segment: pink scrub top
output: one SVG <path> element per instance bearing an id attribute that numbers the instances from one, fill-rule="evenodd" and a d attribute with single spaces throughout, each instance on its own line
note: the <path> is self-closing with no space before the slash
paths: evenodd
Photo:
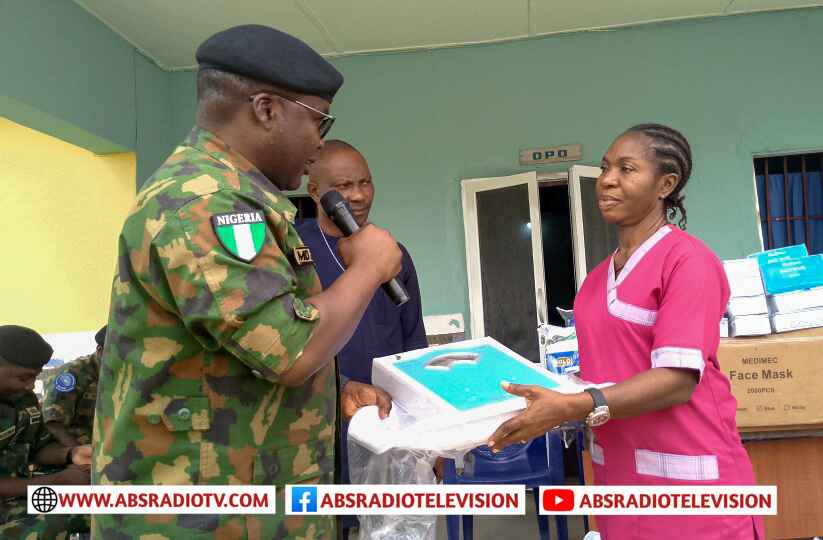
<path id="1" fill-rule="evenodd" d="M 701 377 L 688 403 L 627 419 L 614 419 L 595 429 L 591 450 L 596 485 L 756 485 L 751 463 L 738 434 L 735 418 L 736 404 L 727 377 L 720 371 L 717 359 L 719 323 L 729 298 L 729 287 L 721 262 L 703 242 L 669 224 L 659 230 L 636 250 L 616 279 L 611 256 L 588 274 L 576 298 L 574 309 L 583 379 L 594 383 L 619 382 L 654 367 L 694 369 Z M 598 525 L 604 540 L 688 539 L 693 540 L 764 539 L 762 518 L 746 516 L 598 516 Z"/>

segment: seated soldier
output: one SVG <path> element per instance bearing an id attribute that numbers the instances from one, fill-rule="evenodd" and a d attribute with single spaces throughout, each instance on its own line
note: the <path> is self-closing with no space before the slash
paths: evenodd
<path id="1" fill-rule="evenodd" d="M 88 519 L 84 516 L 60 515 L 27 515 L 27 485 L 72 485 L 89 484 L 90 475 L 91 449 L 89 445 L 67 447 L 55 441 L 42 422 L 42 415 L 33 391 L 35 379 L 51 356 L 52 348 L 37 332 L 19 325 L 0 326 L 0 538 L 7 540 L 22 538 L 63 539 L 70 533 L 88 531 Z M 56 473 L 36 475 L 40 466 L 65 467 Z"/>
<path id="2" fill-rule="evenodd" d="M 96 349 L 94 353 L 80 357 L 51 371 L 44 384 L 44 395 L 42 403 L 43 419 L 47 428 L 58 442 L 68 447 L 91 443 L 99 369 L 99 360 L 102 355 L 107 327 L 105 326 L 95 334 Z"/>

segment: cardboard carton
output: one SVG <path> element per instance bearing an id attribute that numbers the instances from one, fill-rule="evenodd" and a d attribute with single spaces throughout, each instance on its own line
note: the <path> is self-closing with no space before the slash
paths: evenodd
<path id="1" fill-rule="evenodd" d="M 753 427 L 799 426 L 823 424 L 823 328 L 756 338 L 722 339 L 718 351 L 718 359 L 721 369 L 730 379 L 732 391 L 737 400 L 737 425 L 742 429 Z"/>

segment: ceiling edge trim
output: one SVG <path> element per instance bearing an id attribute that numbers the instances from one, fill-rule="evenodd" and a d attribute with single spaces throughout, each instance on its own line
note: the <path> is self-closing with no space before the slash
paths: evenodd
<path id="1" fill-rule="evenodd" d="M 321 55 L 326 58 L 333 59 L 360 56 L 424 52 L 445 49 L 492 45 L 539 39 L 548 37 L 590 32 L 606 32 L 628 28 L 695 20 L 731 17 L 770 12 L 790 11 L 808 9 L 823 9 L 823 1 L 815 3 L 779 8 L 767 8 L 754 10 L 711 13 L 684 17 L 675 17 L 656 19 L 645 21 L 594 27 L 587 27 L 575 29 L 506 37 L 496 39 L 424 45 L 409 47 L 357 50 Z M 176 72 L 197 71 L 197 65 L 169 67 L 163 64 L 110 23 L 99 16 L 83 4 L 83 0 L 73 0 L 80 6 L 129 43 L 139 52 L 164 71 Z M 726 6 L 726 10 L 732 7 L 734 2 Z"/>
<path id="2" fill-rule="evenodd" d="M 295 5 L 308 21 L 319 31 L 335 54 L 339 54 L 340 47 L 318 15 L 304 2 L 300 0 L 294 0 Z"/>

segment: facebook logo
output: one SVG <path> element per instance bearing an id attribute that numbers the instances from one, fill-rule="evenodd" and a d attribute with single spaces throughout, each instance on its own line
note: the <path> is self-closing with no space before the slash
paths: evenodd
<path id="1" fill-rule="evenodd" d="M 294 513 L 299 513 L 316 512 L 318 500 L 317 487 L 313 486 L 303 487 L 295 487 L 291 487 L 291 511 Z"/>

